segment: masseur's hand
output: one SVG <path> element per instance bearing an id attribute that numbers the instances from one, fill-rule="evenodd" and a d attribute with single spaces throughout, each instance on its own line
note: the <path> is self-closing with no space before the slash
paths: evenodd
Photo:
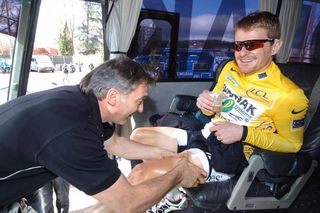
<path id="1" fill-rule="evenodd" d="M 181 173 L 181 180 L 179 186 L 188 188 L 197 186 L 204 183 L 206 178 L 207 174 L 204 170 L 197 166 L 192 163 L 188 160 L 189 154 L 188 152 L 184 152 L 179 154 L 179 158 L 180 158 L 176 167 Z"/>

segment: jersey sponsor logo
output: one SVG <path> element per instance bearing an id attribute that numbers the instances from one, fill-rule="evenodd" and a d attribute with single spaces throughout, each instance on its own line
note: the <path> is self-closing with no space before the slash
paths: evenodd
<path id="1" fill-rule="evenodd" d="M 296 119 L 292 120 L 292 128 L 295 129 L 300 128 L 304 126 L 304 118 L 300 119 Z"/>
<path id="2" fill-rule="evenodd" d="M 230 81 L 234 86 L 239 87 L 240 85 L 229 73 L 226 77 L 226 79 Z"/>
<path id="3" fill-rule="evenodd" d="M 237 115 L 230 112 L 229 115 L 233 120 L 239 122 L 241 122 L 245 119 L 242 117 Z"/>
<path id="4" fill-rule="evenodd" d="M 252 98 L 247 98 L 245 91 L 239 90 L 241 91 L 237 91 L 229 84 L 228 83 L 230 82 L 225 82 L 224 86 L 223 91 L 228 97 L 223 103 L 223 107 L 222 110 L 221 115 L 224 119 L 237 124 L 240 125 L 246 125 L 257 119 L 261 114 L 264 110 L 264 109 L 263 105 L 256 101 L 251 99 Z M 242 93 L 243 95 L 240 94 Z"/>
<path id="5" fill-rule="evenodd" d="M 258 99 L 269 106 L 273 105 L 272 104 L 272 102 L 269 98 L 269 96 L 267 92 L 263 90 L 255 88 L 250 88 L 250 89 L 246 91 L 246 95 L 251 98 L 256 99 Z"/>
<path id="6" fill-rule="evenodd" d="M 293 114 L 298 114 L 304 111 L 305 109 L 300 110 L 296 111 L 294 108 L 291 112 Z"/>
<path id="7" fill-rule="evenodd" d="M 266 91 L 262 89 L 254 87 L 250 87 L 246 92 L 246 95 L 251 98 L 255 100 L 264 103 L 262 104 L 269 108 L 271 108 L 272 107 L 274 102 L 277 98 L 279 94 L 277 92 L 271 91 Z"/>
<path id="8" fill-rule="evenodd" d="M 234 100 L 230 99 L 227 99 L 223 101 L 222 112 L 228 112 L 232 110 L 235 103 Z"/>
<path id="9" fill-rule="evenodd" d="M 226 94 L 231 98 L 244 110 L 252 116 L 256 115 L 255 114 L 256 107 L 252 104 L 250 102 L 247 98 L 241 96 L 234 93 L 228 88 L 225 86 L 224 85 L 223 92 Z"/>

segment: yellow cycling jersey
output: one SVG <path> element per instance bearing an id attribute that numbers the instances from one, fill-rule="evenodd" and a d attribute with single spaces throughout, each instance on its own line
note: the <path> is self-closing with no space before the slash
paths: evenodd
<path id="1" fill-rule="evenodd" d="M 224 67 L 219 77 L 218 82 L 212 92 L 222 92 L 228 96 L 223 102 L 222 112 L 213 118 L 226 120 L 236 124 L 246 126 L 248 131 L 246 136 L 243 142 L 245 143 L 244 152 L 247 158 L 253 153 L 253 147 L 257 147 L 268 150 L 273 151 L 289 153 L 294 153 L 299 151 L 302 145 L 304 125 L 304 120 L 307 110 L 308 104 L 308 100 L 301 89 L 289 79 L 283 75 L 276 64 L 272 62 L 269 67 L 265 70 L 251 74 L 247 74 L 241 73 L 235 61 L 230 61 Z M 221 118 L 216 117 L 221 115 Z"/>

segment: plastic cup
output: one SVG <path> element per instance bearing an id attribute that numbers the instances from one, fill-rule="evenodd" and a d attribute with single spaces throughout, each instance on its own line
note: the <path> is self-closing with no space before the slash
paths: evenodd
<path id="1" fill-rule="evenodd" d="M 223 97 L 223 93 L 212 93 L 213 101 L 213 107 L 212 111 L 215 113 L 220 113 L 222 109 L 222 103 L 224 98 Z"/>

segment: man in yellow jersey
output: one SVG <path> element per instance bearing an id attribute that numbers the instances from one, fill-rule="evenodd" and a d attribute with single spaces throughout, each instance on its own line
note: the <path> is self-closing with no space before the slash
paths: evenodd
<path id="1" fill-rule="evenodd" d="M 301 89 L 281 73 L 277 65 L 273 62 L 273 58 L 278 52 L 282 43 L 280 36 L 280 24 L 278 17 L 268 12 L 255 12 L 243 18 L 237 23 L 235 31 L 234 54 L 235 60 L 229 62 L 224 66 L 217 83 L 212 91 L 202 91 L 197 100 L 197 106 L 206 116 L 212 116 L 211 122 L 207 123 L 202 131 L 196 132 L 189 132 L 180 129 L 168 127 L 160 127 L 138 128 L 132 133 L 131 137 L 134 141 L 161 147 L 173 151 L 179 151 L 188 150 L 192 155 L 192 161 L 208 172 L 207 182 L 228 180 L 233 175 L 243 170 L 247 164 L 247 160 L 252 153 L 255 147 L 268 150 L 287 153 L 295 153 L 299 151 L 302 145 L 304 124 L 304 120 L 308 105 L 308 100 Z M 143 180 L 156 176 L 171 169 L 176 163 L 175 158 L 165 160 L 145 162 L 134 170 L 129 177 L 132 183 L 138 183 Z M 149 212 L 154 212 L 184 209 L 186 199 L 179 193 L 172 193 Z M 214 112 L 214 102 L 217 98 L 223 99 L 221 109 L 218 113 Z"/>

